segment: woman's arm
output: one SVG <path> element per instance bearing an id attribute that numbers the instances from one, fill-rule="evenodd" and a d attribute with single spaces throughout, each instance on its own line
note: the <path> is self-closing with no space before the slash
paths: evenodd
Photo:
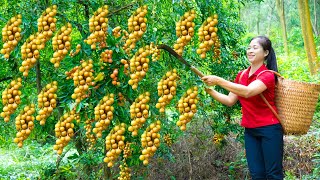
<path id="1" fill-rule="evenodd" d="M 230 107 L 230 106 L 234 105 L 237 101 L 238 99 L 237 95 L 231 92 L 227 95 L 220 93 L 214 90 L 209 88 L 205 88 L 205 91 L 209 94 L 215 99 L 221 103 Z"/>
<path id="2" fill-rule="evenodd" d="M 246 86 L 239 84 L 234 83 L 226 80 L 220 77 L 212 75 L 208 76 L 205 76 L 201 79 L 208 85 L 218 85 L 231 92 L 239 96 L 247 98 L 257 95 L 261 93 L 267 89 L 267 87 L 263 82 L 259 80 L 255 80 L 252 82 L 247 86 Z"/>

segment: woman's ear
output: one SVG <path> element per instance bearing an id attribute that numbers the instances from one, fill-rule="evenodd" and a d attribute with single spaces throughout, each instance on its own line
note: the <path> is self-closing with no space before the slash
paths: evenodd
<path id="1" fill-rule="evenodd" d="M 264 53 L 264 57 L 268 56 L 269 52 L 269 50 L 266 50 Z"/>

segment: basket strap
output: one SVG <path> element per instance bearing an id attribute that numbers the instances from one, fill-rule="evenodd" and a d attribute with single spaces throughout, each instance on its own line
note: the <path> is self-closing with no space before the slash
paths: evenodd
<path id="1" fill-rule="evenodd" d="M 270 109 L 280 122 L 283 126 L 283 123 L 277 112 L 276 112 L 270 104 L 266 99 L 262 93 L 259 94 L 260 96 Z"/>
<path id="2" fill-rule="evenodd" d="M 244 69 L 246 70 L 243 70 L 239 78 L 238 84 L 239 83 L 240 85 L 240 82 L 244 74 L 248 69 Z"/>
<path id="3" fill-rule="evenodd" d="M 278 73 L 278 72 L 271 70 L 264 70 L 260 72 L 257 76 L 258 79 L 258 75 L 259 76 L 264 72 L 271 72 L 278 76 L 278 77 L 285 78 Z"/>

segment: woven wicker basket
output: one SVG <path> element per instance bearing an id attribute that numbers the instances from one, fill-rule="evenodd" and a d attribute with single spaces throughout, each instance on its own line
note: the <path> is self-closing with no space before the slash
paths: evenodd
<path id="1" fill-rule="evenodd" d="M 276 94 L 275 101 L 278 112 L 279 117 L 284 130 L 284 134 L 294 134 L 299 135 L 306 134 L 309 130 L 316 107 L 319 95 L 320 88 L 319 84 L 306 83 L 285 79 L 276 73 L 279 76 L 275 94 Z"/>
<path id="2" fill-rule="evenodd" d="M 316 107 L 320 90 L 320 85 L 311 83 L 299 82 L 283 78 L 280 74 L 274 71 L 270 70 L 264 70 L 257 75 L 257 77 L 264 72 L 268 71 L 272 72 L 278 76 L 278 81 L 276 85 L 275 94 L 275 104 L 277 108 L 278 113 L 274 110 L 264 96 L 261 93 L 260 95 L 263 100 L 279 120 L 282 125 L 285 135 L 299 135 L 306 134 L 310 127 Z"/>
<path id="3" fill-rule="evenodd" d="M 275 94 L 275 104 L 277 108 L 278 113 L 275 111 L 263 95 L 261 92 L 260 96 L 279 120 L 284 130 L 284 134 L 289 135 L 302 135 L 307 133 L 310 127 L 316 107 L 318 100 L 320 89 L 320 84 L 316 84 L 296 81 L 283 78 L 279 73 L 271 70 L 265 70 L 258 73 L 257 77 L 264 72 L 272 72 L 278 76 L 278 81 L 276 85 Z M 246 70 L 241 73 L 239 80 L 240 81 L 242 77 Z"/>

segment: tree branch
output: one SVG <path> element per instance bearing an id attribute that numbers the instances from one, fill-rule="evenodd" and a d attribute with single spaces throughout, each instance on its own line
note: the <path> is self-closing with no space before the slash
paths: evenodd
<path id="1" fill-rule="evenodd" d="M 131 3 L 129 4 L 124 6 L 114 11 L 109 13 L 107 17 L 111 17 L 110 16 L 117 13 L 130 7 L 134 5 L 136 3 Z"/>
<path id="2" fill-rule="evenodd" d="M 1 82 L 13 79 L 13 77 L 7 77 L 0 79 L 0 83 Z"/>

